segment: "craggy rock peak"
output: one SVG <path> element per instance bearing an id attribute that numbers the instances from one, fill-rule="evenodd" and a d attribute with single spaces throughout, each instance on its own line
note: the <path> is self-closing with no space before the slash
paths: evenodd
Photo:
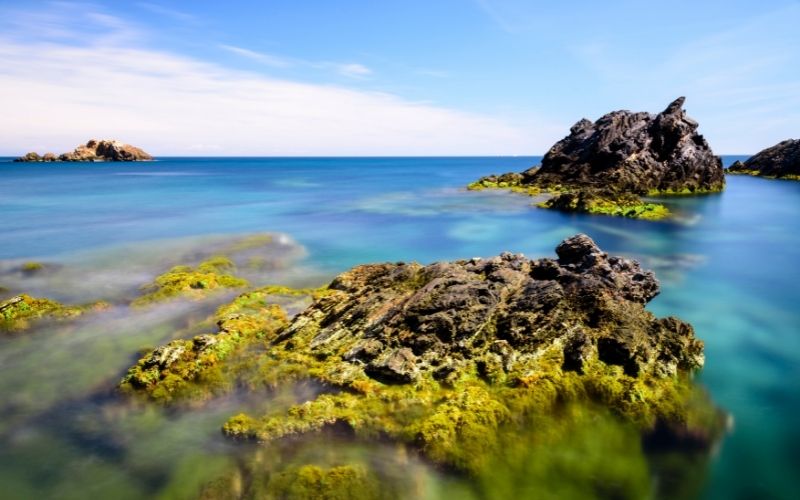
<path id="1" fill-rule="evenodd" d="M 410 383 L 426 373 L 441 381 L 464 373 L 473 362 L 485 374 L 525 373 L 538 353 L 562 345 L 564 369 L 580 371 L 585 360 L 594 358 L 611 365 L 620 365 L 630 377 L 645 372 L 665 377 L 703 365 L 702 343 L 694 337 L 692 326 L 673 318 L 655 319 L 643 306 L 659 293 L 659 284 L 652 272 L 642 270 L 637 262 L 604 254 L 587 235 L 579 234 L 562 242 L 557 248 L 558 260 L 545 259 L 535 260 L 507 253 L 495 258 L 432 264 L 424 267 L 416 264 L 385 264 L 360 266 L 339 276 L 329 287 L 344 293 L 324 298 L 298 317 L 283 336 L 289 337 L 312 321 L 321 327 L 309 345 L 313 353 L 343 352 L 343 360 L 363 369 L 367 376 L 385 383 Z"/>
<path id="2" fill-rule="evenodd" d="M 800 139 L 794 140 L 789 139 L 781 142 L 756 154 L 744 162 L 736 161 L 728 170 L 733 173 L 743 173 L 768 177 L 785 178 L 800 180 Z"/>
<path id="3" fill-rule="evenodd" d="M 539 169 L 523 174 L 523 183 L 543 186 L 559 184 L 574 187 L 582 187 L 614 192 L 644 195 L 654 192 L 698 192 L 719 191 L 725 186 L 721 159 L 715 156 L 703 136 L 697 133 L 698 123 L 687 116 L 682 107 L 686 98 L 679 97 L 657 116 L 646 112 L 615 111 L 605 115 L 593 123 L 584 118 L 571 128 L 570 135 L 555 144 L 545 156 Z"/>
<path id="4" fill-rule="evenodd" d="M 116 140 L 98 140 L 92 139 L 85 144 L 77 147 L 74 151 L 63 154 L 57 157 L 52 153 L 46 153 L 43 157 L 34 152 L 30 152 L 14 161 L 19 162 L 53 162 L 57 161 L 70 162 L 118 161 L 144 161 L 153 160 L 153 157 L 141 149 L 121 142 Z"/>
<path id="5" fill-rule="evenodd" d="M 534 167 L 524 172 L 485 176 L 469 185 L 468 189 L 504 188 L 534 196 L 544 194 L 550 197 L 536 205 L 543 208 L 654 220 L 663 219 L 672 215 L 665 205 L 643 201 L 639 196 L 686 195 L 722 191 L 725 182 L 721 159 L 713 154 L 704 138 L 697 133 L 698 123 L 686 116 L 683 109 L 684 97 L 679 97 L 657 116 L 644 112 L 617 111 L 607 114 L 595 122 L 583 119 L 572 127 L 570 135 L 555 144 L 545 156 L 540 167 Z"/>

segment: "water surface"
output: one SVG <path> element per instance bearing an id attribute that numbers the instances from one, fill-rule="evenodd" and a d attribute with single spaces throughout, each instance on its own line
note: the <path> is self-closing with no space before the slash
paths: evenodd
<path id="1" fill-rule="evenodd" d="M 588 233 L 608 252 L 637 257 L 662 280 L 662 293 L 648 307 L 658 315 L 676 315 L 692 323 L 706 344 L 707 364 L 700 377 L 718 404 L 734 415 L 735 427 L 714 457 L 703 492 L 705 498 L 793 498 L 800 487 L 800 433 L 795 423 L 800 410 L 800 266 L 800 183 L 731 176 L 724 194 L 666 200 L 679 221 L 658 223 L 597 216 L 562 214 L 531 207 L 529 198 L 500 192 L 468 192 L 461 187 L 487 173 L 522 170 L 538 162 L 538 157 L 497 158 L 176 158 L 138 164 L 0 164 L 0 286 L 76 302 L 109 298 L 119 304 L 111 310 L 67 326 L 51 326 L 21 337 L 0 338 L 0 387 L 4 417 L 0 423 L 0 485 L 8 498 L 179 497 L 191 495 L 202 481 L 234 460 L 238 451 L 219 436 L 219 427 L 231 413 L 290 404 L 302 396 L 234 395 L 192 412 L 170 412 L 120 402 L 110 390 L 140 350 L 188 333 L 189 319 L 214 306 L 178 302 L 136 314 L 121 304 L 124 296 L 169 266 L 169 258 L 183 249 L 207 246 L 210 241 L 261 232 L 285 233 L 297 246 L 290 268 L 261 278 L 293 285 L 321 284 L 352 265 L 373 261 L 431 261 L 493 255 L 505 250 L 548 257 L 561 239 L 577 232 Z M 17 272 L 22 261 L 45 261 L 60 270 L 44 277 L 27 277 Z"/>

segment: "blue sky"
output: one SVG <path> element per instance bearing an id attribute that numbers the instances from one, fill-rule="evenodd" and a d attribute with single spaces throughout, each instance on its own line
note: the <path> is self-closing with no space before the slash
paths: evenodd
<path id="1" fill-rule="evenodd" d="M 15 155 L 31 149 L 63 151 L 91 137 L 115 137 L 164 155 L 486 155 L 542 154 L 581 117 L 595 119 L 613 109 L 660 111 L 676 96 L 687 95 L 687 107 L 718 154 L 752 153 L 786 138 L 800 136 L 800 5 L 799 1 L 611 2 L 541 2 L 512 0 L 223 2 L 215 1 L 32 1 L 0 1 L 0 154 Z"/>

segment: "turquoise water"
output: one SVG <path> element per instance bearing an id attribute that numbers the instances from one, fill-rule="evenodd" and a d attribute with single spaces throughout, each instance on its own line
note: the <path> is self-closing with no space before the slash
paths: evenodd
<path id="1" fill-rule="evenodd" d="M 492 255 L 507 250 L 533 256 L 552 255 L 555 245 L 565 236 L 585 231 L 608 252 L 637 257 L 662 280 L 662 293 L 649 306 L 657 315 L 675 315 L 691 322 L 706 345 L 707 364 L 700 377 L 718 404 L 734 415 L 735 427 L 714 456 L 704 491 L 705 498 L 794 498 L 800 488 L 800 431 L 795 423 L 800 412 L 800 223 L 800 183 L 730 176 L 725 194 L 666 200 L 679 217 L 676 222 L 657 223 L 596 216 L 562 214 L 530 207 L 530 198 L 499 192 L 468 192 L 461 187 L 487 173 L 522 170 L 538 162 L 538 158 L 419 158 L 167 159 L 153 163 L 49 165 L 0 163 L 0 286 L 75 302 L 119 298 L 162 271 L 169 257 L 185 249 L 237 235 L 259 232 L 281 232 L 291 237 L 291 267 L 262 278 L 296 284 L 319 284 L 355 264 L 373 261 L 430 261 Z M 0 485 L 8 498 L 106 496 L 139 498 L 156 495 L 182 496 L 187 484 L 235 452 L 217 435 L 220 424 L 239 408 L 265 405 L 256 398 L 231 397 L 201 411 L 165 415 L 154 409 L 132 408 L 114 400 L 111 388 L 141 348 L 166 341 L 197 305 L 178 304 L 135 316 L 122 306 L 71 327 L 50 327 L 23 337 L 0 339 L 0 409 L 5 415 L 0 426 Z M 40 278 L 25 278 L 15 271 L 21 262 L 35 260 L 50 264 L 59 272 Z"/>

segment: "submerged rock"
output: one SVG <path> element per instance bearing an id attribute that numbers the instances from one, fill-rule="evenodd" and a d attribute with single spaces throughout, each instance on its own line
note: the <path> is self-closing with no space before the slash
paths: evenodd
<path id="1" fill-rule="evenodd" d="M 776 145 L 766 149 L 751 157 L 744 162 L 737 161 L 728 168 L 728 172 L 746 174 L 774 178 L 800 180 L 800 139 L 794 140 L 784 140 Z"/>
<path id="2" fill-rule="evenodd" d="M 508 188 L 534 195 L 545 192 L 558 196 L 539 204 L 545 208 L 650 219 L 666 218 L 670 212 L 661 205 L 644 203 L 638 196 L 711 193 L 720 191 L 725 187 L 721 159 L 715 156 L 703 136 L 697 133 L 698 123 L 687 116 L 682 108 L 685 98 L 679 97 L 657 116 L 646 112 L 614 111 L 605 115 L 593 123 L 584 118 L 572 127 L 569 135 L 550 148 L 540 165 L 521 173 L 485 177 L 470 185 L 469 189 Z"/>
<path id="3" fill-rule="evenodd" d="M 722 415 L 691 381 L 691 374 L 703 364 L 703 346 L 690 325 L 676 318 L 656 318 L 644 307 L 660 290 L 655 276 L 631 260 L 606 255 L 587 235 L 576 235 L 557 246 L 558 259 L 531 259 L 508 253 L 493 258 L 437 263 L 426 266 L 400 263 L 357 266 L 335 278 L 328 291 L 275 336 L 258 359 L 258 372 L 269 384 L 311 378 L 334 390 L 288 410 L 259 417 L 242 414 L 229 419 L 223 430 L 230 437 L 268 442 L 343 426 L 362 437 L 384 436 L 412 446 L 435 463 L 478 474 L 502 452 L 501 432 L 556 413 L 573 404 L 607 410 L 645 435 L 656 431 L 700 437 L 701 448 L 708 449 L 722 432 Z"/>
<path id="4" fill-rule="evenodd" d="M 248 282 L 231 274 L 236 270 L 234 263 L 229 258 L 220 255 L 207 259 L 194 268 L 186 265 L 175 266 L 165 273 L 158 276 L 153 282 L 142 287 L 145 294 L 132 301 L 132 306 L 142 306 L 178 297 L 197 298 L 205 297 L 211 291 L 227 288 L 240 288 L 248 286 Z"/>
<path id="5" fill-rule="evenodd" d="M 166 403 L 176 401 L 198 401 L 231 389 L 240 381 L 238 376 L 257 360 L 240 356 L 244 350 L 260 343 L 271 341 L 288 323 L 287 312 L 276 302 L 283 297 L 303 298 L 321 295 L 324 290 L 296 289 L 280 286 L 267 286 L 240 295 L 228 304 L 221 306 L 211 319 L 219 330 L 214 334 L 198 335 L 191 339 L 177 339 L 146 353 L 126 374 L 119 385 L 123 392 L 141 394 L 153 400 Z"/>
<path id="6" fill-rule="evenodd" d="M 52 152 L 40 157 L 36 152 L 30 152 L 14 161 L 18 162 L 52 162 L 56 161 L 69 162 L 119 161 L 144 161 L 153 160 L 152 156 L 139 148 L 116 140 L 101 140 L 91 139 L 84 145 L 80 145 L 71 152 L 65 153 L 57 157 Z"/>
<path id="7" fill-rule="evenodd" d="M 87 305 L 79 306 L 68 306 L 47 298 L 35 298 L 23 293 L 0 302 L 0 332 L 12 333 L 27 330 L 34 321 L 46 319 L 63 320 L 77 317 L 91 310 L 100 310 L 108 308 L 108 304 L 102 301 Z"/>

